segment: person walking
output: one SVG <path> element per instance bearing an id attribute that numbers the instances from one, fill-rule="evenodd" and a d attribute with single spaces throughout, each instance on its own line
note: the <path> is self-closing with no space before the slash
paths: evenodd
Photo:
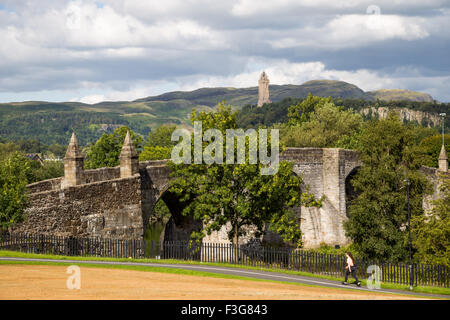
<path id="1" fill-rule="evenodd" d="M 346 252 L 347 263 L 345 277 L 345 281 L 341 283 L 345 285 L 348 285 L 347 279 L 348 281 L 348 275 L 351 273 L 354 278 L 355 278 L 357 286 L 359 287 L 362 285 L 361 284 L 356 275 L 356 267 L 354 258 L 350 252 Z"/>

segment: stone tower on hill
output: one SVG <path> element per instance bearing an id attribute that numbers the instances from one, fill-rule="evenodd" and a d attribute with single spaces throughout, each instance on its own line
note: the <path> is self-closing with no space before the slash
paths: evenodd
<path id="1" fill-rule="evenodd" d="M 269 80 L 265 72 L 263 71 L 261 75 L 259 81 L 258 96 L 258 102 L 257 106 L 260 107 L 264 104 L 266 103 L 270 103 L 271 102 L 269 98 Z"/>

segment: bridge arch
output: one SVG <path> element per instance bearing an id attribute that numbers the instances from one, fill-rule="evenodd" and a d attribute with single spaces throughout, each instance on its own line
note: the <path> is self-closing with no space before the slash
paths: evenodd
<path id="1" fill-rule="evenodd" d="M 184 208 L 184 204 L 179 200 L 178 196 L 170 191 L 170 179 L 168 179 L 168 173 L 161 175 L 162 179 L 155 179 L 155 167 L 146 167 L 146 171 L 141 174 L 143 188 L 142 192 L 144 201 L 142 207 L 143 226 L 144 232 L 149 228 L 149 220 L 155 212 L 157 205 L 162 201 L 169 211 L 170 215 L 168 221 L 164 221 L 164 225 L 159 240 L 164 241 L 189 241 L 192 231 L 201 231 L 202 224 L 190 217 L 187 217 L 182 214 Z M 168 168 L 156 168 L 156 170 L 164 170 Z"/>
<path id="2" fill-rule="evenodd" d="M 361 169 L 361 166 L 355 166 L 347 175 L 345 179 L 345 194 L 346 214 L 347 219 L 349 216 L 349 207 L 351 203 L 351 201 L 355 199 L 359 194 L 356 190 L 352 183 L 352 181 Z"/>

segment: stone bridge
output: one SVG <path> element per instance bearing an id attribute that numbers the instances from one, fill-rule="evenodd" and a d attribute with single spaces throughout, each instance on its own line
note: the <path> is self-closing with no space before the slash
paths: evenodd
<path id="1" fill-rule="evenodd" d="M 201 224 L 181 215 L 182 207 L 176 196 L 169 192 L 170 169 L 166 164 L 168 160 L 139 162 L 137 153 L 128 134 L 125 140 L 120 157 L 120 165 L 116 167 L 91 170 L 83 170 L 83 158 L 76 138 L 73 134 L 64 161 L 65 176 L 28 185 L 30 205 L 26 211 L 27 218 L 25 222 L 14 227 L 15 231 L 61 235 L 113 237 L 123 239 L 138 239 L 142 237 L 156 203 L 161 200 L 165 202 L 173 216 L 167 224 L 163 236 L 165 240 L 188 240 L 191 231 L 201 229 Z M 343 245 L 347 243 L 342 223 L 346 220 L 346 206 L 348 197 L 352 197 L 352 190 L 349 181 L 360 165 L 355 151 L 340 149 L 305 148 L 289 148 L 280 155 L 280 160 L 290 161 L 294 163 L 293 173 L 303 176 L 303 189 L 307 189 L 319 198 L 324 196 L 324 205 L 320 208 L 294 208 L 299 218 L 299 224 L 303 234 L 305 247 L 315 247 L 323 243 L 331 245 Z M 205 238 L 204 242 L 227 242 L 226 232 L 223 230 Z M 268 233 L 263 240 L 270 242 L 281 241 L 275 234 Z"/>

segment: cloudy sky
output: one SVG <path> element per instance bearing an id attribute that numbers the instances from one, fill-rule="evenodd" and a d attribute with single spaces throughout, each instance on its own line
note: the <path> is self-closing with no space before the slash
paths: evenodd
<path id="1" fill-rule="evenodd" d="M 427 92 L 440 101 L 450 102 L 450 0 L 373 0 L 369 1 L 349 0 L 230 0 L 218 1 L 196 0 L 33 0 L 0 0 L 0 102 L 33 100 L 97 102 L 105 100 L 131 100 L 175 90 L 189 90 L 210 86 L 243 87 L 256 86 L 261 70 L 266 70 L 272 84 L 297 84 L 316 79 L 335 79 L 352 83 L 367 91 L 383 88 L 399 88 Z"/>

